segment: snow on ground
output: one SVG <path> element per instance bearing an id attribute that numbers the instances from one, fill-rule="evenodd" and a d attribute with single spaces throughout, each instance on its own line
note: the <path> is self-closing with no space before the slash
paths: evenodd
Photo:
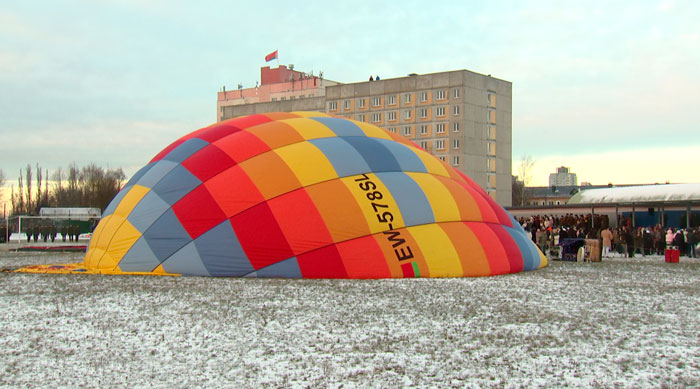
<path id="1" fill-rule="evenodd" d="M 700 380 L 700 259 L 681 258 L 680 264 L 666 264 L 662 257 L 605 260 L 601 263 L 553 262 L 549 268 L 520 274 L 474 279 L 340 280 L 225 279 L 181 277 L 0 274 L 0 386 L 303 387 L 522 387 L 570 386 L 575 387 L 696 387 Z M 47 254 L 0 252 L 0 268 L 32 264 L 79 262 L 82 254 Z"/>

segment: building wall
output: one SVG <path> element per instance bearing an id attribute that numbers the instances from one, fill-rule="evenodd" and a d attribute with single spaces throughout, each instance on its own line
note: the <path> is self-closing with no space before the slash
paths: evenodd
<path id="1" fill-rule="evenodd" d="M 224 120 L 240 116 L 270 112 L 312 111 L 324 112 L 325 97 L 315 97 L 309 98 L 289 100 L 265 102 L 254 104 L 224 106 L 222 112 L 223 121 Z"/>
<path id="2" fill-rule="evenodd" d="M 325 92 L 318 97 L 250 104 L 220 106 L 220 120 L 244 115 L 276 111 L 319 111 L 373 124 L 405 136 L 446 162 L 462 171 L 483 188 L 501 205 L 510 206 L 512 202 L 511 156 L 512 152 L 512 86 L 510 82 L 465 70 L 445 72 L 347 84 L 328 84 L 324 86 Z"/>
<path id="3" fill-rule="evenodd" d="M 327 86 L 325 112 L 376 125 L 405 136 L 449 164 L 456 167 L 473 179 L 502 205 L 510 206 L 512 202 L 511 156 L 512 152 L 512 83 L 464 70 L 375 81 Z"/>

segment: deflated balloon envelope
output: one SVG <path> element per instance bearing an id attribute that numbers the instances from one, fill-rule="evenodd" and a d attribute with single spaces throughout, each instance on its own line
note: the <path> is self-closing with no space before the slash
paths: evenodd
<path id="1" fill-rule="evenodd" d="M 359 278 L 484 276 L 533 270 L 547 265 L 546 259 L 511 216 L 470 179 L 406 139 L 372 125 L 312 112 L 258 114 L 232 119 L 192 132 L 169 145 L 135 175 L 106 209 L 90 243 L 83 267 L 103 273 L 131 273 L 300 278 Z"/>

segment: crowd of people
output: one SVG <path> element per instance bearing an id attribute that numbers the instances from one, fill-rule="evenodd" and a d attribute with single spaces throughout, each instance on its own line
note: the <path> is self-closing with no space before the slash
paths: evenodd
<path id="1" fill-rule="evenodd" d="M 693 258 L 698 257 L 697 247 L 700 242 L 700 230 L 696 228 L 679 229 L 671 228 L 665 228 L 661 225 L 650 227 L 632 226 L 632 220 L 621 216 L 617 228 L 611 228 L 607 215 L 579 215 L 567 214 L 562 216 L 540 215 L 519 218 L 518 222 L 530 234 L 531 238 L 545 254 L 550 247 L 558 245 L 561 240 L 568 238 L 596 239 L 601 241 L 602 257 L 612 257 L 617 256 L 632 257 L 636 254 L 643 255 L 664 255 L 666 248 L 674 248 L 679 250 L 681 255 Z"/>

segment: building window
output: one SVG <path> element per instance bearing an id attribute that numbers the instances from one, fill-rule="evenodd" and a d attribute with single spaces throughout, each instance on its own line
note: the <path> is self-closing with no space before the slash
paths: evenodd
<path id="1" fill-rule="evenodd" d="M 281 101 L 285 101 L 287 98 L 284 96 L 283 95 L 280 99 Z"/>
<path id="2" fill-rule="evenodd" d="M 396 133 L 396 127 L 389 127 L 388 130 L 389 131 L 393 133 Z"/>
<path id="3" fill-rule="evenodd" d="M 381 121 L 381 113 L 372 113 L 372 122 L 376 123 Z"/>
<path id="4" fill-rule="evenodd" d="M 496 111 L 493 109 L 489 109 L 487 112 L 487 122 L 493 124 L 497 123 L 496 122 Z"/>
<path id="5" fill-rule="evenodd" d="M 406 93 L 404 96 L 404 102 L 406 103 L 410 103 L 411 101 L 411 95 L 410 93 Z"/>
<path id="6" fill-rule="evenodd" d="M 359 99 L 358 103 L 359 107 L 360 108 L 364 108 L 365 106 L 365 99 Z"/>
<path id="7" fill-rule="evenodd" d="M 350 108 L 350 100 L 345 100 L 344 103 L 344 108 L 345 110 L 349 110 Z"/>
<path id="8" fill-rule="evenodd" d="M 420 95 L 420 102 L 426 102 L 428 99 L 428 93 L 426 92 L 421 92 Z"/>
<path id="9" fill-rule="evenodd" d="M 356 116 L 357 119 L 356 120 L 363 122 L 367 121 L 366 120 L 366 118 L 365 114 L 360 114 Z"/>
<path id="10" fill-rule="evenodd" d="M 427 114 L 428 111 L 427 108 L 421 108 L 419 111 L 419 117 L 422 118 L 427 118 L 428 115 Z"/>
<path id="11" fill-rule="evenodd" d="M 405 126 L 403 130 L 403 135 L 406 136 L 410 136 L 411 134 L 411 127 L 409 126 Z"/>
<path id="12" fill-rule="evenodd" d="M 489 92 L 487 93 L 488 105 L 490 107 L 496 107 L 496 94 L 493 92 Z"/>
<path id="13" fill-rule="evenodd" d="M 387 120 L 390 121 L 395 121 L 396 119 L 396 111 L 389 111 L 387 114 Z"/>
<path id="14" fill-rule="evenodd" d="M 292 95 L 291 97 L 290 95 L 290 99 L 296 99 L 296 96 Z M 336 104 L 336 110 L 337 108 L 337 102 Z"/>
<path id="15" fill-rule="evenodd" d="M 452 161 L 453 166 L 458 166 L 459 164 L 459 156 L 453 156 L 453 163 Z"/>
<path id="16" fill-rule="evenodd" d="M 488 157 L 487 160 L 487 171 L 491 172 L 495 172 L 496 170 L 496 159 L 493 157 Z"/>
<path id="17" fill-rule="evenodd" d="M 459 139 L 455 139 L 453 140 L 453 144 L 452 148 L 455 149 L 459 149 Z"/>
<path id="18" fill-rule="evenodd" d="M 334 111 L 332 110 L 337 110 L 337 102 L 333 101 L 334 102 L 329 102 L 329 110 Z"/>
<path id="19" fill-rule="evenodd" d="M 445 90 L 439 90 L 435 91 L 435 99 L 438 100 L 444 100 L 446 96 L 446 94 Z"/>
<path id="20" fill-rule="evenodd" d="M 420 134 L 423 135 L 424 135 L 428 133 L 428 125 L 427 125 L 423 124 L 425 125 L 420 125 Z"/>
<path id="21" fill-rule="evenodd" d="M 454 122 L 452 126 L 453 128 L 453 132 L 459 132 L 460 128 L 460 126 L 459 122 Z"/>
<path id="22" fill-rule="evenodd" d="M 453 98 L 457 99 L 458 98 L 460 97 L 460 89 L 456 88 L 454 89 L 453 90 Z"/>
<path id="23" fill-rule="evenodd" d="M 460 113 L 460 107 L 458 105 L 454 105 L 456 106 L 453 106 L 453 114 L 454 116 L 458 116 Z"/>
<path id="24" fill-rule="evenodd" d="M 496 154 L 496 150 L 495 143 L 491 142 L 487 142 L 487 155 L 491 155 L 492 156 Z"/>
<path id="25" fill-rule="evenodd" d="M 445 123 L 440 123 L 436 124 L 436 133 L 441 134 L 445 132 Z"/>
<path id="26" fill-rule="evenodd" d="M 445 148 L 445 143 L 444 139 L 440 139 L 442 140 L 435 140 L 435 149 L 438 150 L 444 150 Z"/>
<path id="27" fill-rule="evenodd" d="M 496 138 L 496 128 L 493 126 L 488 126 L 487 131 L 487 139 L 491 140 L 495 140 Z"/>
<path id="28" fill-rule="evenodd" d="M 404 119 L 409 120 L 412 118 L 412 114 L 411 112 L 413 111 L 409 110 L 405 110 L 404 113 Z"/>
<path id="29" fill-rule="evenodd" d="M 272 97 L 271 100 L 272 101 L 277 101 L 277 98 L 276 97 Z"/>
<path id="30" fill-rule="evenodd" d="M 396 95 L 390 95 L 388 96 L 387 97 L 387 104 L 390 105 L 395 105 L 396 103 Z"/>
<path id="31" fill-rule="evenodd" d="M 372 106 L 375 107 L 380 106 L 381 102 L 381 98 L 379 97 L 376 97 L 372 98 Z"/>
<path id="32" fill-rule="evenodd" d="M 489 174 L 487 174 L 487 188 L 490 188 L 495 189 L 496 187 L 496 175 L 491 173 Z"/>
<path id="33" fill-rule="evenodd" d="M 420 143 L 420 147 L 425 150 L 427 150 L 428 144 L 428 142 L 426 141 L 421 141 Z"/>
<path id="34" fill-rule="evenodd" d="M 445 107 L 436 107 L 436 116 L 438 117 L 445 116 Z"/>
<path id="35" fill-rule="evenodd" d="M 441 161 L 446 162 L 446 157 L 444 156 L 440 156 L 438 157 Z"/>

